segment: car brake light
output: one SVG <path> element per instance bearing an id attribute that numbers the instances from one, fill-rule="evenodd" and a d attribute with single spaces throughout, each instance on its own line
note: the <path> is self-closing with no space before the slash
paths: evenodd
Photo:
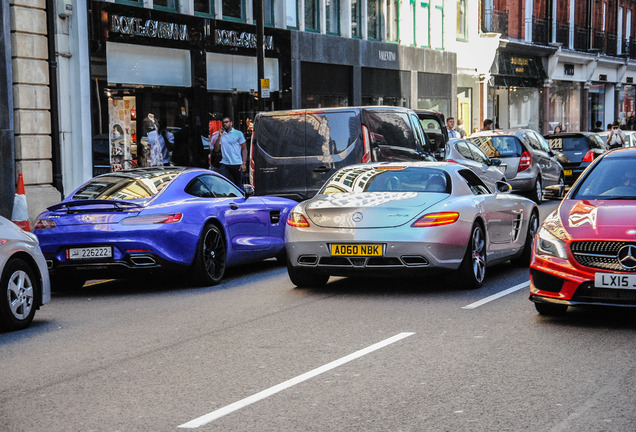
<path id="1" fill-rule="evenodd" d="M 582 160 L 582 162 L 591 162 L 594 160 L 594 156 L 595 154 L 593 150 L 588 150 Z"/>
<path id="2" fill-rule="evenodd" d="M 291 212 L 288 217 L 287 222 L 288 225 L 294 227 L 303 228 L 310 227 L 310 226 L 306 218 L 300 213 L 295 212 Z"/>
<path id="3" fill-rule="evenodd" d="M 458 163 L 458 162 L 452 159 L 447 159 L 446 162 L 453 163 Z"/>
<path id="4" fill-rule="evenodd" d="M 363 125 L 362 128 L 363 143 L 363 147 L 364 153 L 362 159 L 362 163 L 366 163 L 371 161 L 371 154 L 369 138 L 369 132 L 367 127 Z"/>
<path id="5" fill-rule="evenodd" d="M 531 164 L 531 156 L 529 152 L 528 151 L 524 151 L 521 156 L 518 167 L 518 172 L 524 171 L 525 170 L 529 168 Z"/>
<path id="6" fill-rule="evenodd" d="M 411 227 L 422 227 L 439 226 L 451 224 L 457 221 L 459 217 L 459 213 L 455 212 L 440 212 L 438 213 L 433 213 L 427 214 L 421 217 L 412 224 Z"/>
<path id="7" fill-rule="evenodd" d="M 54 228 L 56 227 L 56 223 L 54 221 L 50 220 L 37 220 L 34 226 L 33 230 L 40 229 L 47 229 Z"/>
<path id="8" fill-rule="evenodd" d="M 163 214 L 149 215 L 137 216 L 129 217 L 124 219 L 119 223 L 130 225 L 153 224 L 159 224 L 176 223 L 182 220 L 183 213 L 177 213 L 175 214 Z"/>

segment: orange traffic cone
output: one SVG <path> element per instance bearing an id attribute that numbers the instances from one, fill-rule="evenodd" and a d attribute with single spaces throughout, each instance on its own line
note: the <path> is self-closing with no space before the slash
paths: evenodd
<path id="1" fill-rule="evenodd" d="M 24 230 L 29 231 L 31 230 L 30 224 L 28 216 L 28 210 L 23 177 L 22 173 L 19 173 L 16 195 L 15 194 L 12 216 L 12 221 L 17 225 Z"/>

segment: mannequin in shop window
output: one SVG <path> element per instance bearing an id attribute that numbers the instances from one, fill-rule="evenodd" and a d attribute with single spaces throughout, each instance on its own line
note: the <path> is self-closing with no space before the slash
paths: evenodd
<path id="1" fill-rule="evenodd" d="M 174 135 L 170 132 L 166 130 L 159 120 L 155 118 L 156 129 L 149 132 L 148 135 L 148 144 L 150 147 L 150 166 L 163 166 L 170 165 L 171 152 L 174 146 Z"/>

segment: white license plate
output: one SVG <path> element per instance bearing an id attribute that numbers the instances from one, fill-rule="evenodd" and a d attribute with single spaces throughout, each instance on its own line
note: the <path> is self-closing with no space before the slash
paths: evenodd
<path id="1" fill-rule="evenodd" d="M 85 248 L 73 248 L 67 249 L 66 254 L 66 258 L 69 260 L 78 260 L 93 259 L 108 258 L 112 258 L 112 247 L 87 247 Z"/>
<path id="2" fill-rule="evenodd" d="M 595 286 L 601 288 L 627 289 L 631 289 L 636 290 L 636 274 L 622 274 L 600 273 L 595 273 Z"/>

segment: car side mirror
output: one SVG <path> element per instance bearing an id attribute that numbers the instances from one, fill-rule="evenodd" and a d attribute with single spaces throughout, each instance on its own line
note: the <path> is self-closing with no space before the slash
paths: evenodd
<path id="1" fill-rule="evenodd" d="M 496 191 L 499 193 L 510 193 L 512 189 L 511 185 L 509 183 L 502 181 L 496 181 L 495 183 Z"/>
<path id="2" fill-rule="evenodd" d="M 243 187 L 245 193 L 245 197 L 246 199 L 254 195 L 255 191 L 252 185 L 248 184 L 244 184 Z"/>
<path id="3" fill-rule="evenodd" d="M 494 165 L 492 166 L 499 167 L 501 165 L 502 161 L 499 159 L 490 159 L 490 162 L 492 162 L 488 165 Z"/>

